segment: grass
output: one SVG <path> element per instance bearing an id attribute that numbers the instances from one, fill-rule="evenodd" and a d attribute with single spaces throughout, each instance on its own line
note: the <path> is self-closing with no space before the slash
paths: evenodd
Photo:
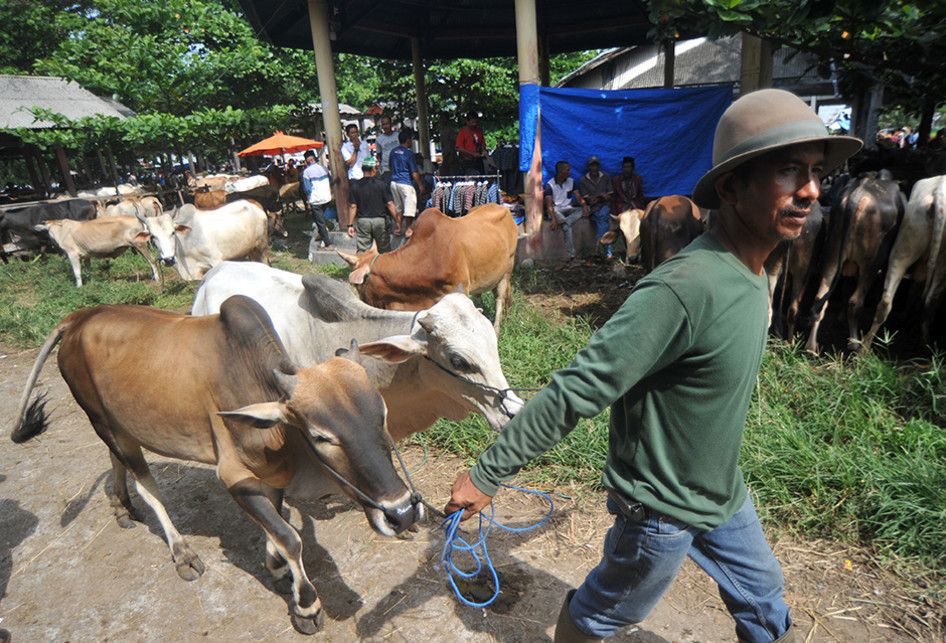
<path id="1" fill-rule="evenodd" d="M 883 347 L 861 358 L 810 357 L 797 347 L 772 340 L 765 357 L 747 425 L 741 463 L 765 523 L 801 537 L 823 537 L 868 546 L 888 560 L 932 574 L 942 584 L 946 562 L 946 378 L 944 357 L 936 354 L 924 361 L 899 362 L 885 357 Z M 148 267 L 140 257 L 127 255 L 115 260 L 107 273 L 102 262 L 95 260 L 82 289 L 76 289 L 66 260 L 58 256 L 0 266 L 0 342 L 23 347 L 38 346 L 61 318 L 77 308 L 104 303 L 133 303 L 187 311 L 197 284 L 181 282 L 166 268 L 164 289 L 151 282 Z M 594 331 L 583 319 L 552 319 L 526 301 L 518 288 L 500 340 L 500 355 L 510 386 L 541 387 L 552 371 L 565 365 Z M 544 487 L 571 485 L 598 488 L 607 450 L 608 412 L 580 424 L 561 444 L 532 463 L 520 476 L 521 483 Z M 440 421 L 417 441 L 473 459 L 496 438 L 481 418 L 472 416 L 461 422 Z M 275 253 L 273 266 L 300 272 L 313 269 L 308 262 L 291 253 Z M 327 266 L 318 269 L 343 278 L 347 267 Z M 480 303 L 489 315 L 495 302 L 486 296 Z"/>

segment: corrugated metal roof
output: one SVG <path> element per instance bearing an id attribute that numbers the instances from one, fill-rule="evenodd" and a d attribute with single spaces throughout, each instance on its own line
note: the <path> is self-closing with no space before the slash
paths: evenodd
<path id="1" fill-rule="evenodd" d="M 73 119 L 97 115 L 103 115 L 123 118 L 134 112 L 114 101 L 101 99 L 82 87 L 77 83 L 56 77 L 9 75 L 0 75 L 0 128 L 21 128 L 37 129 L 54 126 L 52 122 L 44 121 L 37 121 L 29 110 L 38 107 L 51 110 Z"/>

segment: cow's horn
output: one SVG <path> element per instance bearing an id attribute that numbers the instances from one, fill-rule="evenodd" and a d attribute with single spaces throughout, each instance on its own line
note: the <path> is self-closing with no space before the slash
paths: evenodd
<path id="1" fill-rule="evenodd" d="M 294 374 L 288 374 L 284 373 L 279 369 L 274 369 L 273 372 L 278 387 L 283 394 L 287 399 L 292 397 L 292 395 L 298 383 L 298 376 Z"/>
<path id="2" fill-rule="evenodd" d="M 432 333 L 434 326 L 434 321 L 429 311 L 428 311 L 418 315 L 417 320 L 418 324 L 428 333 Z"/>
<path id="3" fill-rule="evenodd" d="M 355 267 L 358 262 L 357 256 L 344 252 L 340 250 L 336 249 L 336 253 L 351 267 Z"/>
<path id="4" fill-rule="evenodd" d="M 350 346 L 344 357 L 352 361 L 358 362 L 360 355 L 359 347 L 357 339 L 352 338 Z"/>
<path id="5" fill-rule="evenodd" d="M 465 286 L 462 282 L 457 284 L 454 290 L 454 293 L 466 295 L 467 291 Z"/>
<path id="6" fill-rule="evenodd" d="M 621 220 L 619 216 L 614 214 L 613 214 L 608 215 L 614 220 L 617 221 Z"/>

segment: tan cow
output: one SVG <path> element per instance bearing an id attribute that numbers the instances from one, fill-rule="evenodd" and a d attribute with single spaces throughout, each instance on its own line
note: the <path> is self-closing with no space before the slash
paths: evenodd
<path id="1" fill-rule="evenodd" d="M 907 271 L 911 270 L 911 278 L 918 282 L 924 280 L 922 330 L 924 341 L 929 342 L 929 327 L 946 287 L 946 253 L 943 238 L 946 227 L 946 175 L 923 179 L 917 182 L 914 186 L 892 249 L 882 295 L 871 327 L 863 339 L 863 350 L 869 348 L 879 328 L 886 320 L 890 312 L 897 289 Z"/>
<path id="2" fill-rule="evenodd" d="M 224 302 L 218 315 L 195 317 L 139 306 L 103 306 L 77 311 L 58 324 L 42 347 L 24 390 L 11 439 L 19 444 L 44 431 L 48 423 L 42 395 L 28 405 L 33 387 L 47 357 L 59 341 L 58 369 L 111 455 L 113 484 L 107 492 L 120 527 L 132 527 L 135 513 L 128 493 L 126 472 L 131 471 L 139 495 L 158 516 L 180 577 L 191 582 L 202 574 L 205 566 L 173 525 L 141 448 L 164 456 L 211 465 L 236 502 L 267 535 L 265 566 L 278 581 L 291 573 L 292 623 L 302 633 L 313 634 L 323 622 L 321 602 L 303 567 L 302 539 L 280 513 L 286 488 L 300 489 L 299 480 L 315 485 L 303 490 L 317 495 L 340 490 L 361 505 L 372 528 L 384 536 L 394 536 L 424 517 L 420 498 L 407 489 L 392 465 L 385 430 L 387 409 L 377 389 L 369 384 L 364 367 L 340 357 L 301 370 L 291 363 L 262 306 L 247 297 L 235 296 Z"/>
<path id="3" fill-rule="evenodd" d="M 151 267 L 154 281 L 159 281 L 160 273 L 148 249 L 150 234 L 138 218 L 131 216 L 115 216 L 85 221 L 64 220 L 50 220 L 34 227 L 38 231 L 47 231 L 50 236 L 66 255 L 72 267 L 77 287 L 82 287 L 81 266 L 80 260 L 85 257 L 108 258 L 115 258 L 131 248 L 143 256 Z"/>
<path id="4" fill-rule="evenodd" d="M 496 312 L 494 327 L 498 333 L 502 318 L 511 301 L 511 281 L 518 236 L 517 228 L 507 208 L 493 203 L 474 208 L 464 217 L 452 219 L 433 207 L 423 211 L 415 224 L 413 235 L 407 243 L 393 252 L 379 254 L 376 246 L 358 255 L 337 252 L 353 268 L 348 280 L 357 289 L 362 300 L 371 306 L 394 310 L 421 310 L 430 307 L 444 296 L 461 288 L 470 295 L 496 290 Z"/>
<path id="5" fill-rule="evenodd" d="M 193 201 L 196 208 L 204 210 L 211 210 L 216 209 L 226 204 L 227 200 L 227 193 L 221 189 L 206 191 L 195 191 L 193 194 Z"/>

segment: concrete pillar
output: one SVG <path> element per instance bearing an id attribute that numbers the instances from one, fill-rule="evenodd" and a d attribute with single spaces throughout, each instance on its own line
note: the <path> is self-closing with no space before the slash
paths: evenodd
<path id="1" fill-rule="evenodd" d="M 539 59 L 535 0 L 515 0 L 517 51 L 520 84 L 540 84 Z M 526 202 L 526 231 L 530 238 L 527 247 L 527 254 L 534 254 L 541 242 L 542 222 L 542 166 L 540 124 L 536 129 L 536 133 L 533 156 L 530 168 L 525 180 Z"/>
<path id="2" fill-rule="evenodd" d="M 663 86 L 666 88 L 674 88 L 675 64 L 675 44 L 673 40 L 666 40 L 663 46 L 664 52 L 664 79 Z"/>
<path id="3" fill-rule="evenodd" d="M 430 156 L 430 124 L 428 110 L 428 103 L 425 78 L 425 71 L 421 55 L 419 38 L 412 36 L 411 41 L 413 71 L 417 104 L 417 128 L 419 136 L 419 148 L 427 160 L 432 160 Z"/>
<path id="4" fill-rule="evenodd" d="M 76 197 L 77 193 L 76 186 L 71 174 L 68 160 L 64 148 L 61 146 L 56 146 L 55 153 L 57 160 L 63 179 L 63 184 L 71 197 Z"/>
<path id="5" fill-rule="evenodd" d="M 772 86 L 772 51 L 771 44 L 755 36 L 742 32 L 741 56 L 740 96 L 755 90 Z"/>
<path id="6" fill-rule="evenodd" d="M 349 187 L 347 173 L 341 154 L 342 130 L 338 104 L 336 81 L 332 56 L 328 20 L 329 16 L 327 0 L 308 0 L 308 9 L 317 73 L 321 103 L 327 142 L 329 161 L 329 169 L 333 177 L 334 193 L 339 224 L 348 227 L 348 215 Z"/>

